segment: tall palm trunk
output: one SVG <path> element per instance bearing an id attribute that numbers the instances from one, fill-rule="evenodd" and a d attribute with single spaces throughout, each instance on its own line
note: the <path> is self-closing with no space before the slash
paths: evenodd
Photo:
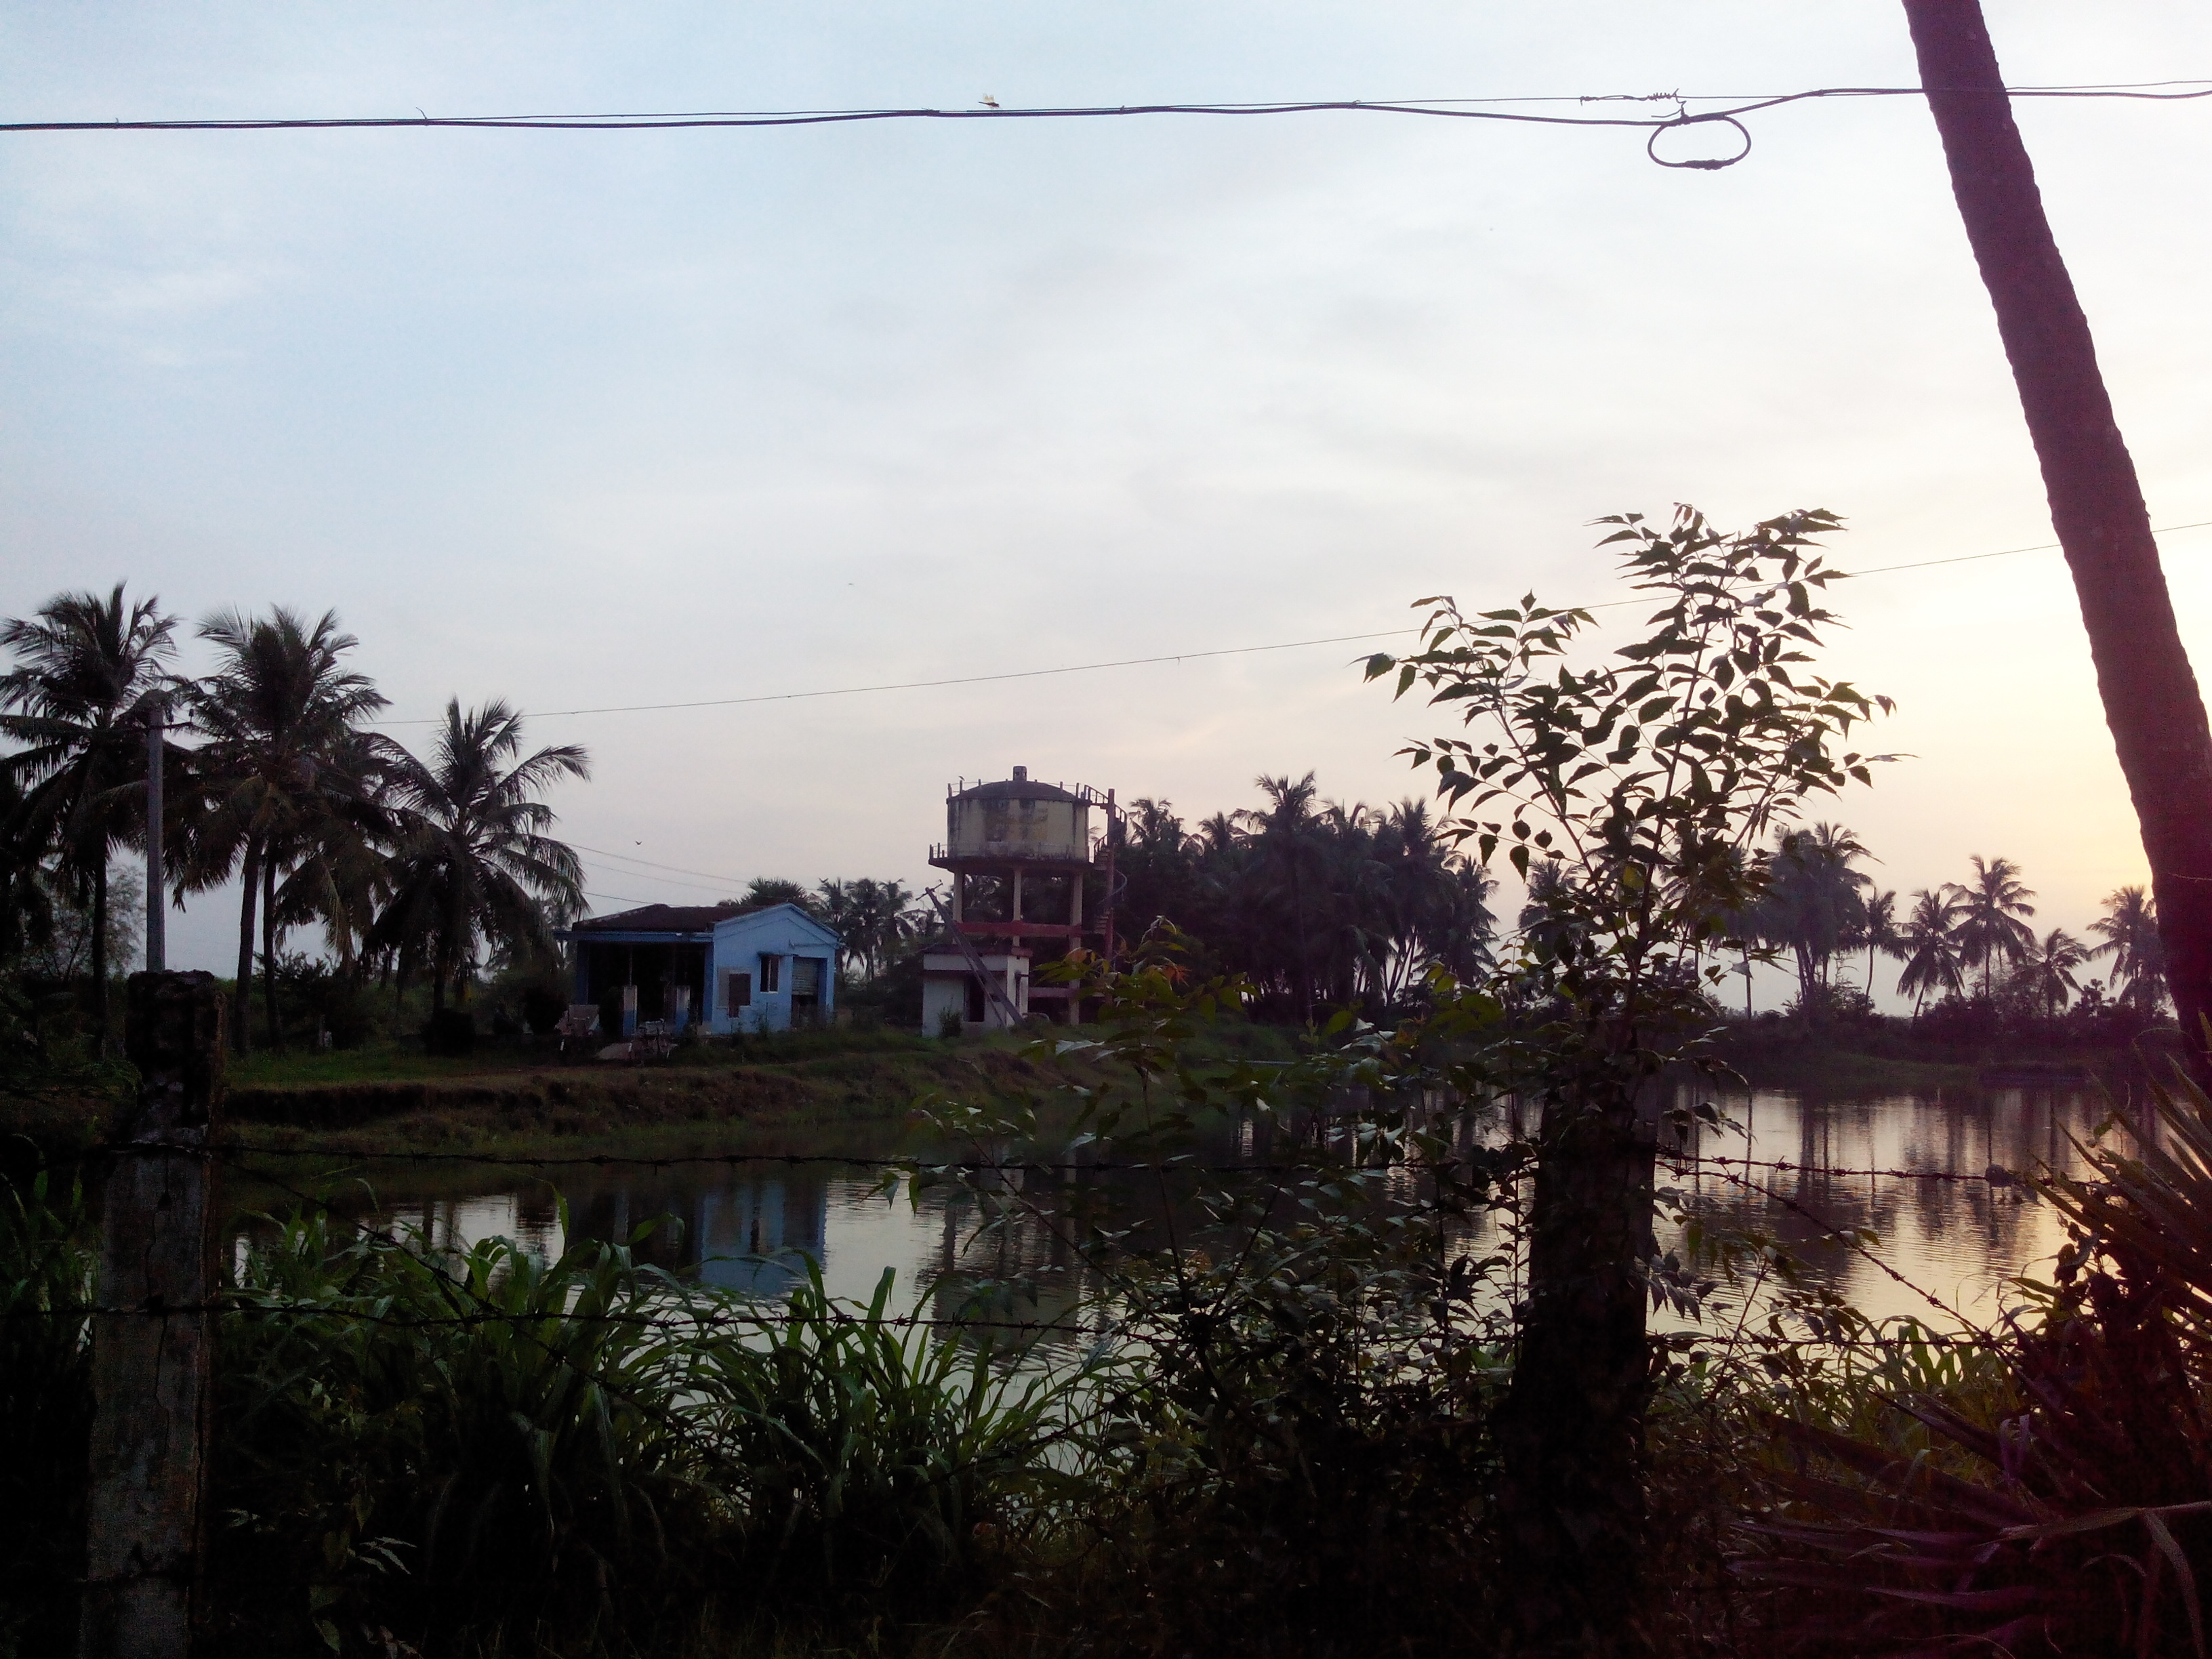
<path id="1" fill-rule="evenodd" d="M 105 846 L 100 848 L 94 872 L 91 951 L 92 993 L 92 1012 L 97 1054 L 105 1059 L 109 1048 L 109 1000 L 107 945 L 108 886 Z"/>
<path id="2" fill-rule="evenodd" d="M 256 910 L 258 894 L 262 851 L 259 838 L 248 836 L 241 872 L 242 894 L 237 967 L 233 1000 L 234 1046 L 240 1055 L 251 1052 L 250 1020 Z"/>
<path id="3" fill-rule="evenodd" d="M 1941 137 L 1961 217 L 1993 307 L 2046 487 L 2054 526 L 2074 579 L 2106 719 L 2130 790 L 2153 878 L 2170 983 L 2187 1048 L 2201 1074 L 2208 1070 L 2203 1021 L 2212 1011 L 2212 729 L 2180 635 L 2138 479 L 2100 374 L 2092 335 L 2051 232 L 1978 0 L 1904 0 L 1923 88 Z"/>
<path id="4" fill-rule="evenodd" d="M 275 972 L 276 962 L 276 927 L 275 896 L 277 860 L 273 855 L 264 857 L 262 872 L 261 933 L 262 977 L 267 1033 L 272 1050 L 282 1053 L 285 1047 L 278 1004 Z"/>

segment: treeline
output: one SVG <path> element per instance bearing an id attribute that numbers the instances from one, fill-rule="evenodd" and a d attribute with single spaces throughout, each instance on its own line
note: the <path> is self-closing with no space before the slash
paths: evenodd
<path id="1" fill-rule="evenodd" d="M 129 602 L 120 583 L 106 595 L 70 592 L 0 626 L 0 645 L 14 659 L 0 680 L 0 735 L 14 746 L 0 761 L 0 969 L 65 969 L 88 980 L 93 1042 L 106 1047 L 114 948 L 131 939 L 115 913 L 143 896 L 110 872 L 114 859 L 159 836 L 173 900 L 236 879 L 241 885 L 233 1043 L 243 1051 L 252 1041 L 249 1003 L 258 966 L 268 1034 L 280 1045 L 279 978 L 313 971 L 349 985 L 428 983 L 434 1021 L 446 1016 L 448 994 L 464 1000 L 480 966 L 552 956 L 554 929 L 583 911 L 582 871 L 574 850 L 551 836 L 556 817 L 541 797 L 560 780 L 588 776 L 586 751 L 572 744 L 525 750 L 522 715 L 501 700 L 466 709 L 451 701 L 419 753 L 370 728 L 388 700 L 349 661 L 358 643 L 329 611 L 313 621 L 279 606 L 261 616 L 222 611 L 197 625 L 216 665 L 199 678 L 173 671 L 180 621 L 154 599 Z M 286 957 L 288 935 L 317 927 L 331 958 L 327 967 Z M 148 823 L 149 760 L 159 728 L 164 800 L 159 824 Z"/>
<path id="2" fill-rule="evenodd" d="M 2057 927 L 2038 932 L 2033 892 L 2013 860 L 1972 855 L 1966 878 L 1916 890 L 1902 901 L 1857 866 L 1872 856 L 1850 829 L 1825 823 L 1786 832 L 1763 855 L 1764 895 L 1745 918 L 1744 937 L 1780 949 L 1795 967 L 1799 988 L 1791 1012 L 1820 1018 L 1869 1012 L 1883 958 L 1895 964 L 1894 989 L 1912 1002 L 1917 1026 L 1960 1041 L 1987 1040 L 2007 1030 L 2050 1035 L 2058 1027 L 2082 1037 L 2137 1031 L 2162 1013 L 2168 999 L 2154 902 L 2141 885 L 2123 886 L 2106 896 L 2088 941 Z"/>
<path id="3" fill-rule="evenodd" d="M 1442 967 L 1461 980 L 1474 979 L 1491 958 L 1493 882 L 1443 837 L 1426 803 L 1410 799 L 1384 809 L 1322 799 L 1312 774 L 1259 777 L 1260 804 L 1188 824 L 1165 799 L 1134 799 L 1120 817 L 1115 910 L 1124 938 L 1136 938 L 1157 919 L 1172 923 L 1194 940 L 1194 973 L 1239 972 L 1257 987 L 1261 1017 L 1304 1022 L 1344 1006 L 1379 1017 L 1405 1009 L 1430 967 Z"/>

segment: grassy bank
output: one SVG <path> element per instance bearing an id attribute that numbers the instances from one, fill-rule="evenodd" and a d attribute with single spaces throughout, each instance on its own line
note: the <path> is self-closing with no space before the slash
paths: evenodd
<path id="1" fill-rule="evenodd" d="M 951 1042 L 902 1033 L 836 1031 L 782 1035 L 737 1046 L 706 1045 L 645 1064 L 556 1065 L 507 1052 L 453 1060 L 387 1051 L 250 1060 L 233 1078 L 227 1109 L 232 1133 L 246 1146 L 275 1150 L 306 1143 L 360 1158 L 429 1150 L 523 1155 L 556 1146 L 565 1154 L 620 1148 L 628 1153 L 762 1146 L 835 1152 L 842 1139 L 879 1148 L 884 1125 L 902 1120 L 915 1097 L 934 1091 L 1000 1097 L 1048 1084 L 1043 1070 L 1006 1040 L 969 1039 Z"/>

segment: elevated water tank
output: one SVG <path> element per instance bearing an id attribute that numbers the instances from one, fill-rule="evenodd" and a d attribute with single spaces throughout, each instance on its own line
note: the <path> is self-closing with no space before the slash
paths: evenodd
<path id="1" fill-rule="evenodd" d="M 1082 862 L 1090 860 L 1091 792 L 1074 793 L 1054 785 L 1030 781 L 1026 768 L 1017 766 L 1011 780 L 978 784 L 949 796 L 946 854 L 952 859 L 1017 859 Z"/>

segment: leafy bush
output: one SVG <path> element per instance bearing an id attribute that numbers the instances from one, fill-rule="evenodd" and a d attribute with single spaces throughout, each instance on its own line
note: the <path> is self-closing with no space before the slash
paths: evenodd
<path id="1" fill-rule="evenodd" d="M 2203 1588 L 2212 1578 L 2212 1099 L 2193 1083 L 2152 1090 L 2155 1121 L 2131 1155 L 2103 1140 L 2087 1150 L 2087 1177 L 2045 1176 L 2036 1188 L 2068 1220 L 2072 1237 L 2052 1284 L 2029 1286 L 2033 1313 L 1990 1352 L 2002 1366 L 2004 1390 L 1972 1410 L 1938 1389 L 1905 1388 L 1888 1395 L 1876 1421 L 1839 1430 L 1799 1419 L 1778 1425 L 1799 1466 L 1780 1483 L 1742 1570 L 1768 1591 L 1777 1632 L 1804 1650 L 1841 1653 L 2036 1650 L 2111 1656 L 2205 1652 Z"/>

